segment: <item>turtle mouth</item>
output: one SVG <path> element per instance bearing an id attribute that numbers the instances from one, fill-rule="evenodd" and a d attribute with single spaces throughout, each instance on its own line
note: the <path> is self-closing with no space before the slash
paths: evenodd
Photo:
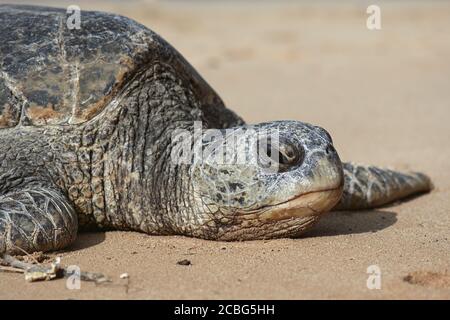
<path id="1" fill-rule="evenodd" d="M 341 186 L 334 188 L 311 192 L 299 195 L 295 197 L 274 205 L 266 206 L 259 215 L 259 219 L 265 221 L 278 221 L 288 219 L 305 217 L 318 215 L 328 211 L 334 207 L 339 201 L 342 195 L 343 187 Z"/>

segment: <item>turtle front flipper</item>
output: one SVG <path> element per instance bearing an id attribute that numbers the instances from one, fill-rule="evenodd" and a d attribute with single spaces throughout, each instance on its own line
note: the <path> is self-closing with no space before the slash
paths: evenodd
<path id="1" fill-rule="evenodd" d="M 37 186 L 32 186 L 6 192 L 0 195 L 0 254 L 17 254 L 21 255 L 38 251 L 50 251 L 64 248 L 75 240 L 78 226 L 76 213 L 66 196 L 57 188 Z"/>
<path id="2" fill-rule="evenodd" d="M 373 208 L 384 205 L 409 196 L 430 191 L 433 187 L 430 178 L 421 173 L 404 173 L 387 169 L 383 169 L 372 166 L 366 166 L 349 163 L 343 163 L 344 176 L 345 178 L 343 195 L 340 201 L 334 210 L 353 210 Z"/>

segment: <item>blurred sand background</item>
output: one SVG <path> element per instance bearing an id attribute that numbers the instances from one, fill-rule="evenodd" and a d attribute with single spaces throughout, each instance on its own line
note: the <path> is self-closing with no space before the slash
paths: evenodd
<path id="1" fill-rule="evenodd" d="M 180 237 L 157 237 L 131 232 L 82 233 L 73 247 L 60 254 L 63 264 L 77 264 L 84 270 L 103 272 L 115 279 L 112 285 L 97 285 L 82 282 L 81 290 L 67 290 L 64 280 L 30 284 L 17 274 L 0 274 L 0 298 L 73 299 L 93 298 L 196 299 L 261 299 L 346 298 L 367 299 L 429 298 L 450 299 L 450 3 L 442 1 L 377 1 L 382 11 L 382 31 L 369 31 L 366 27 L 368 2 L 362 1 L 298 1 L 281 2 L 233 1 L 70 1 L 23 1 L 64 7 L 77 3 L 81 8 L 115 12 L 135 19 L 159 33 L 185 56 L 221 96 L 229 107 L 236 111 L 250 123 L 280 119 L 296 119 L 320 125 L 329 130 L 342 159 L 398 168 L 423 171 L 431 176 L 437 188 L 430 194 L 377 210 L 328 214 L 303 238 L 235 243 L 216 242 Z M 381 290 L 368 290 L 366 268 L 377 264 L 381 270 Z M 130 275 L 128 293 L 118 276 L 125 271 Z M 179 266 L 177 261 L 188 258 L 193 265 Z"/>

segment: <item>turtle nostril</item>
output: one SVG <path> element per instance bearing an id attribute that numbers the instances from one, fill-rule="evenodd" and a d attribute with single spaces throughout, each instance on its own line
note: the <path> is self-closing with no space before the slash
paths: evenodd
<path id="1" fill-rule="evenodd" d="M 327 155 L 329 155 L 333 153 L 334 151 L 334 147 L 330 144 L 326 147 L 325 151 Z"/>

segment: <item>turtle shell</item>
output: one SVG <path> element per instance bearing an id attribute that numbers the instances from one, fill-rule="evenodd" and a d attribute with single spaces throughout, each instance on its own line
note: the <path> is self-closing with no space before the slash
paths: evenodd
<path id="1" fill-rule="evenodd" d="M 16 126 L 66 125 L 79 124 L 87 121 L 99 114 L 124 85 L 129 77 L 145 67 L 152 59 L 164 60 L 175 66 L 177 71 L 188 75 L 190 83 L 203 99 L 217 101 L 204 101 L 208 105 L 221 103 L 220 99 L 179 53 L 152 31 L 132 20 L 121 16 L 99 12 L 82 11 L 80 17 L 80 28 L 70 28 L 67 22 L 73 13 L 68 13 L 63 9 L 33 6 L 0 5 L 0 129 Z"/>

